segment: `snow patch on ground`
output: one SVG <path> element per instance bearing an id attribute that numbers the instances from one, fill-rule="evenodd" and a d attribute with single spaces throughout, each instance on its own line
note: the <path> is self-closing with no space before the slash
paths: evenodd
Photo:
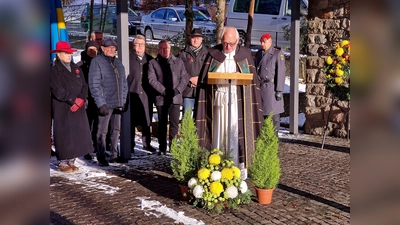
<path id="1" fill-rule="evenodd" d="M 298 116 L 298 127 L 303 127 L 306 120 L 305 114 L 303 113 L 299 113 Z M 281 124 L 290 124 L 290 116 L 286 117 L 281 117 L 280 120 Z"/>
<path id="2" fill-rule="evenodd" d="M 155 217 L 159 218 L 163 215 L 164 215 L 171 218 L 175 220 L 175 223 L 180 223 L 194 225 L 204 225 L 204 222 L 188 217 L 184 215 L 184 212 L 177 212 L 174 210 L 166 206 L 155 200 L 147 200 L 150 198 L 146 197 L 135 197 L 140 201 L 140 205 L 141 210 L 152 210 L 153 212 L 146 211 L 145 214 L 148 216 L 154 215 Z"/>

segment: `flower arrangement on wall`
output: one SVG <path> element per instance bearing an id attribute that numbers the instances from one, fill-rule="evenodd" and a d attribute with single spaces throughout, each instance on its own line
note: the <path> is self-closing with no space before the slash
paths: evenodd
<path id="1" fill-rule="evenodd" d="M 223 155 L 222 151 L 218 149 L 214 149 L 211 151 L 205 151 L 206 155 L 202 161 L 200 169 L 197 172 L 197 176 L 191 178 L 188 182 L 188 186 L 192 195 L 194 205 L 197 205 L 211 211 L 220 212 L 225 208 L 231 208 L 236 209 L 241 204 L 250 204 L 252 192 L 248 188 L 247 183 L 241 179 L 241 172 L 239 168 L 235 166 L 233 160 L 230 159 Z"/>
<path id="2" fill-rule="evenodd" d="M 335 46 L 335 48 L 329 56 L 325 60 L 325 64 L 324 71 L 326 75 L 326 85 L 333 95 L 340 100 L 350 101 L 350 41 L 346 40 L 343 40 Z"/>

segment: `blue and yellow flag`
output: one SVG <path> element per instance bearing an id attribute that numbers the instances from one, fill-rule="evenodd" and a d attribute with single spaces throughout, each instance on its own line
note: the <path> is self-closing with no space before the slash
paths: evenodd
<path id="1" fill-rule="evenodd" d="M 68 34 L 65 23 L 64 18 L 61 2 L 61 0 L 50 0 L 50 14 L 51 44 L 51 50 L 56 48 L 56 43 L 59 41 L 65 41 L 69 42 Z M 52 62 L 55 57 L 55 53 L 51 53 L 50 57 L 51 57 Z"/>

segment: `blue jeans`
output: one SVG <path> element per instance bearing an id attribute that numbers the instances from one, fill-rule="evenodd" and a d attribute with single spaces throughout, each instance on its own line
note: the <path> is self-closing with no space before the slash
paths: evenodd
<path id="1" fill-rule="evenodd" d="M 182 113 L 183 116 L 185 114 L 186 110 L 190 108 L 191 110 L 191 115 L 193 115 L 194 104 L 195 102 L 195 98 L 185 98 L 184 96 L 183 100 Z"/>

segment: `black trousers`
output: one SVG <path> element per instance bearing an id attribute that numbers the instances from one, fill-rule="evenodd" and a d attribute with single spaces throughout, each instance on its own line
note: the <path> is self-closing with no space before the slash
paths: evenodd
<path id="1" fill-rule="evenodd" d="M 144 109 L 142 108 L 135 109 L 132 107 L 131 110 L 131 144 L 132 150 L 135 146 L 135 129 L 137 126 L 141 126 L 142 130 L 142 140 L 143 148 L 149 147 L 151 142 L 151 135 L 150 126 L 147 122 L 146 116 L 145 113 L 146 113 Z M 149 116 L 150 120 L 152 119 L 153 115 L 153 108 L 149 109 Z M 143 104 L 140 102 L 137 104 L 133 101 L 133 106 L 138 106 Z"/>
<path id="2" fill-rule="evenodd" d="M 110 137 L 111 143 L 110 151 L 111 155 L 110 154 L 110 159 L 116 159 L 118 156 L 118 141 L 120 133 L 121 119 L 121 111 L 114 109 L 109 109 L 109 114 L 105 116 L 98 115 L 98 120 L 99 118 L 97 137 L 97 151 L 96 156 L 98 160 L 105 160 L 106 158 L 105 152 L 106 148 L 106 137 L 109 132 L 109 125 L 111 129 Z"/>
<path id="3" fill-rule="evenodd" d="M 90 129 L 91 131 L 91 135 L 92 139 L 93 147 L 96 148 L 97 139 L 98 121 L 98 109 L 95 103 L 89 100 L 88 102 L 88 106 L 86 110 L 88 120 Z"/>
<path id="4" fill-rule="evenodd" d="M 278 134 L 280 127 L 280 114 L 274 114 L 272 118 L 275 129 L 275 133 L 278 138 Z M 264 114 L 264 120 L 269 116 L 265 116 Z"/>
<path id="5" fill-rule="evenodd" d="M 172 104 L 168 104 L 170 105 L 157 106 L 158 117 L 159 121 L 158 132 L 158 136 L 159 148 L 160 152 L 166 152 L 167 146 L 167 142 L 166 138 L 167 134 L 168 118 L 169 116 L 169 125 L 170 123 L 169 132 L 169 147 L 171 144 L 171 142 L 173 138 L 177 135 L 178 131 L 179 120 L 180 112 L 180 106 L 182 105 Z"/>

